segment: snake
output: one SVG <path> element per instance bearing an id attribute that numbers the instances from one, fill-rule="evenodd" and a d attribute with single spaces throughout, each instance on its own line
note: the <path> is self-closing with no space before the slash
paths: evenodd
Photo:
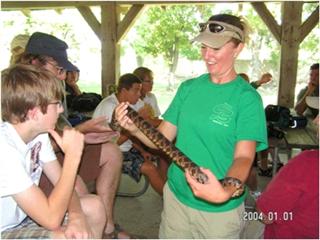
<path id="1" fill-rule="evenodd" d="M 127 115 L 144 135 L 159 149 L 167 155 L 171 159 L 182 169 L 189 172 L 191 176 L 198 182 L 204 184 L 208 182 L 208 176 L 201 171 L 200 167 L 196 164 L 181 151 L 170 141 L 160 132 L 147 121 L 138 114 L 135 110 L 128 106 L 127 111 Z M 110 123 L 110 127 L 115 131 L 121 131 L 121 127 L 115 117 L 115 112 L 113 112 L 112 118 Z"/>
<path id="2" fill-rule="evenodd" d="M 191 177 L 195 179 L 198 183 L 204 184 L 208 183 L 209 178 L 200 168 L 200 167 L 189 158 L 181 151 L 170 141 L 160 132 L 147 121 L 138 114 L 138 113 L 128 105 L 127 110 L 127 115 L 143 134 L 157 147 L 175 162 L 181 169 L 190 173 Z M 236 178 L 230 177 L 226 177 L 224 178 L 219 180 L 219 181 L 223 187 L 234 186 L 237 190 L 233 193 L 232 197 L 238 197 L 242 195 L 244 191 L 244 186 L 240 180 Z M 120 132 L 122 128 L 116 118 L 114 110 L 111 121 L 110 126 L 114 131 L 118 131 Z"/>

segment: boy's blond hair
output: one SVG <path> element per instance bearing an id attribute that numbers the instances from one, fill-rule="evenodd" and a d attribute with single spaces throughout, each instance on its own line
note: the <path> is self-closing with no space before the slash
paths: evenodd
<path id="1" fill-rule="evenodd" d="M 41 110 L 44 115 L 47 111 L 47 107 L 51 102 L 63 99 L 64 90 L 60 81 L 52 74 L 48 71 L 31 65 L 16 64 L 2 71 L 1 76 L 1 92 L 2 120 L 7 121 L 14 124 L 26 121 L 28 111 L 39 105 Z"/>

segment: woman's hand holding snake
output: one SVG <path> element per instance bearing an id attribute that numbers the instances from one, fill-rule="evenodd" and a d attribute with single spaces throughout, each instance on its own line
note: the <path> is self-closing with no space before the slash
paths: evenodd
<path id="1" fill-rule="evenodd" d="M 138 131 L 138 129 L 137 127 L 130 118 L 126 115 L 128 111 L 127 110 L 128 104 L 129 106 L 128 102 L 122 102 L 116 107 L 115 112 L 115 117 L 119 125 L 123 128 L 127 130 L 132 134 L 133 134 Z"/>
<path id="2" fill-rule="evenodd" d="M 231 198 L 232 193 L 231 195 L 221 184 L 221 183 L 216 177 L 209 169 L 201 168 L 200 168 L 202 172 L 208 176 L 208 180 L 207 184 L 202 184 L 197 181 L 191 176 L 189 171 L 185 171 L 185 175 L 188 182 L 195 196 L 213 203 L 221 203 L 226 201 Z"/>

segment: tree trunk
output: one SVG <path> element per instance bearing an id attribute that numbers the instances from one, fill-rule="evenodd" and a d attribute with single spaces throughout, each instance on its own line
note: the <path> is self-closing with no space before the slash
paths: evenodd
<path id="1" fill-rule="evenodd" d="M 136 53 L 136 59 L 137 65 L 138 67 L 143 66 L 144 60 L 144 58 L 140 55 Z"/>
<path id="2" fill-rule="evenodd" d="M 252 40 L 253 45 L 252 43 L 251 50 L 252 54 L 251 69 L 251 73 L 249 73 L 250 81 L 256 81 L 260 78 L 262 66 L 262 62 L 260 59 L 260 55 L 262 44 L 262 37 L 258 36 L 257 37 L 253 42 Z"/>
<path id="3" fill-rule="evenodd" d="M 179 41 L 177 37 L 175 40 L 175 43 L 171 52 L 170 53 L 169 71 L 170 71 L 168 79 L 168 90 L 173 90 L 175 86 L 176 81 L 175 80 L 175 72 L 177 68 L 179 57 Z"/>

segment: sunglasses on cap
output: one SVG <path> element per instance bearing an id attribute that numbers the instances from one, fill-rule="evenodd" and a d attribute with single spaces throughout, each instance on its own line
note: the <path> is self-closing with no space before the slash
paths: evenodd
<path id="1" fill-rule="evenodd" d="M 228 32 L 235 33 L 234 37 L 243 42 L 243 31 L 239 28 L 230 24 L 224 23 L 225 22 L 213 21 L 209 21 L 205 23 L 199 23 L 200 31 L 200 33 L 204 32 L 207 28 L 211 33 L 219 33 Z"/>

